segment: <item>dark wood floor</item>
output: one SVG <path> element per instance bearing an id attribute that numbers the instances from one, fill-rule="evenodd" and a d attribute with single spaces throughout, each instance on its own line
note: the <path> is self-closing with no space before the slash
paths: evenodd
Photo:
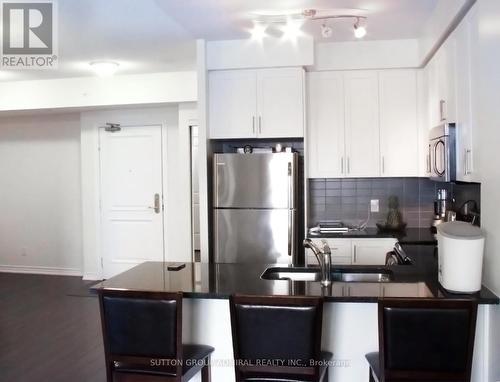
<path id="1" fill-rule="evenodd" d="M 105 382 L 104 358 L 97 298 L 87 294 L 88 283 L 83 282 L 80 277 L 28 275 L 0 273 L 0 382 Z"/>

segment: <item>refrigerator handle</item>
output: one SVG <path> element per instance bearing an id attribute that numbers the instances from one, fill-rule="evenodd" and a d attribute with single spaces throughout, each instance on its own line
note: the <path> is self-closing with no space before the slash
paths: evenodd
<path id="1" fill-rule="evenodd" d="M 292 206 L 293 206 L 293 202 L 292 198 L 294 197 L 293 192 L 293 179 L 292 164 L 290 161 L 288 164 L 288 255 L 292 257 L 295 251 L 294 248 L 294 234 L 293 236 L 294 228 L 294 221 L 293 210 L 291 210 Z"/>
<path id="2" fill-rule="evenodd" d="M 288 212 L 288 256 L 293 257 L 295 251 L 294 234 L 293 236 L 294 228 L 294 211 L 289 209 Z"/>

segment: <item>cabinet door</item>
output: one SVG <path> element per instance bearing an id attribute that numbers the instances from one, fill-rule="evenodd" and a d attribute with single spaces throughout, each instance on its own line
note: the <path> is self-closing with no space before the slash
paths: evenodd
<path id="1" fill-rule="evenodd" d="M 345 74 L 345 115 L 346 153 L 346 175 L 350 177 L 371 177 L 380 176 L 379 114 L 378 76 L 377 72 L 367 71 L 358 71 Z"/>
<path id="2" fill-rule="evenodd" d="M 215 71 L 209 73 L 209 97 L 208 101 L 209 105 L 208 118 L 209 122 L 210 138 L 252 138 L 256 137 L 257 122 L 256 117 L 257 92 L 256 73 L 254 70 L 236 70 L 232 71 Z"/>
<path id="3" fill-rule="evenodd" d="M 417 93 L 416 72 L 411 70 L 384 71 L 379 73 L 380 117 L 381 172 L 382 176 L 402 177 L 406 176 L 413 177 L 418 176 L 419 166 L 417 113 Z"/>
<path id="4" fill-rule="evenodd" d="M 356 240 L 352 240 L 352 264 L 357 265 L 385 265 L 386 254 L 393 249 L 396 242 L 396 239 L 358 239 Z"/>
<path id="5" fill-rule="evenodd" d="M 427 127 L 429 130 L 441 123 L 440 99 L 438 77 L 438 70 L 437 57 L 435 56 L 428 64 L 425 69 L 427 90 L 428 116 L 428 123 Z"/>
<path id="6" fill-rule="evenodd" d="M 300 68 L 281 68 L 279 69 L 265 69 L 257 71 L 257 81 L 258 137 L 263 138 L 304 137 L 304 71 Z"/>
<path id="7" fill-rule="evenodd" d="M 457 147 L 457 179 L 463 181 L 474 181 L 473 138 L 473 128 L 471 86 L 472 73 L 471 70 L 471 27 L 467 19 L 465 19 L 456 29 L 453 36 L 456 41 L 456 50 L 455 54 L 456 58 L 456 95 L 457 113 L 456 117 Z"/>
<path id="8" fill-rule="evenodd" d="M 310 72 L 308 76 L 308 127 L 307 131 L 308 139 L 308 160 L 309 178 L 336 178 L 344 176 L 345 160 L 344 111 L 344 87 L 343 74 L 336 72 Z"/>
<path id="9" fill-rule="evenodd" d="M 439 78 L 441 99 L 445 101 L 443 113 L 443 119 L 449 122 L 456 122 L 456 96 L 455 92 L 456 72 L 456 64 L 455 60 L 456 42 L 454 38 L 449 38 L 445 43 L 441 49 L 442 53 L 440 56 Z"/>

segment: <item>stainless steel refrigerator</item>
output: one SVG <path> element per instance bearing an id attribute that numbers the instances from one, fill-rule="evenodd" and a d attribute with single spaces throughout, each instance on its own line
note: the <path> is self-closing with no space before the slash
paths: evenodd
<path id="1" fill-rule="evenodd" d="M 298 153 L 254 153 L 252 154 L 214 154 L 214 249 L 216 262 L 231 263 L 279 263 L 286 264 L 294 262 L 296 257 L 298 218 L 297 209 L 298 189 Z"/>

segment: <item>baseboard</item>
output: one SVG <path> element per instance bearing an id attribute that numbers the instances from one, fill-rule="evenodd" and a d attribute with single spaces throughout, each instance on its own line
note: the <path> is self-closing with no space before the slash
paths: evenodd
<path id="1" fill-rule="evenodd" d="M 52 275 L 77 276 L 82 276 L 82 269 L 72 268 L 46 267 L 42 266 L 33 266 L 11 265 L 0 265 L 0 272 L 11 273 L 37 274 Z"/>

